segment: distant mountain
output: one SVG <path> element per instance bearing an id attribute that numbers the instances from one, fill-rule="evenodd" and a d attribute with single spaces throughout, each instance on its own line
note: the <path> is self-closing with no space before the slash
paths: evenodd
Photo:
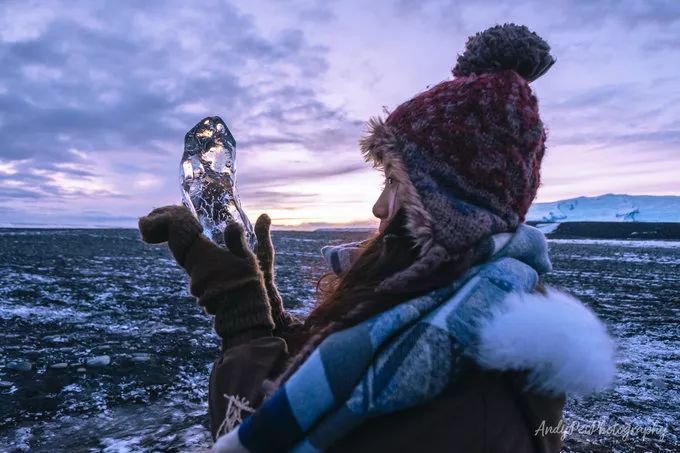
<path id="1" fill-rule="evenodd" d="M 342 226 L 338 227 L 327 227 L 319 228 L 312 230 L 315 232 L 372 232 L 376 230 L 376 228 L 366 227 L 345 227 Z"/>
<path id="2" fill-rule="evenodd" d="M 608 194 L 594 197 L 581 197 L 547 203 L 536 203 L 532 205 L 527 216 L 527 221 L 544 222 L 572 222 L 595 221 L 620 222 L 680 222 L 680 196 L 656 196 Z"/>

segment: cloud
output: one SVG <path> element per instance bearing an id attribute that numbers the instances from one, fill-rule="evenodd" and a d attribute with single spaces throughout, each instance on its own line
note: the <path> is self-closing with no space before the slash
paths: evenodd
<path id="1" fill-rule="evenodd" d="M 139 173 L 163 171 L 161 186 L 169 188 L 176 184 L 175 171 L 168 172 L 167 160 L 179 161 L 184 133 L 203 116 L 221 114 L 234 130 L 244 154 L 286 142 L 321 153 L 341 150 L 346 144 L 337 141 L 338 137 L 348 137 L 358 126 L 358 122 L 317 100 L 312 81 L 327 69 L 323 47 L 310 44 L 301 29 L 289 28 L 268 39 L 256 32 L 252 19 L 228 3 L 216 1 L 202 2 L 200 7 L 181 2 L 108 2 L 102 3 L 65 2 L 39 7 L 35 17 L 25 14 L 24 2 L 5 2 L 0 62 L 5 69 L 0 77 L 0 160 L 7 165 L 22 160 L 31 169 L 14 173 L 9 181 L 0 181 L 0 202 L 30 195 L 51 200 L 68 196 L 118 197 L 138 181 Z M 314 20 L 332 20 L 332 15 L 322 7 L 311 7 L 300 13 Z M 288 176 L 306 178 L 306 172 L 293 170 Z M 31 27 L 32 32 L 21 33 L 22 27 Z M 307 86 L 299 84 L 300 77 L 309 82 Z M 127 160 L 119 159 L 123 149 Z"/>
<path id="2" fill-rule="evenodd" d="M 34 190 L 18 187 L 0 187 L 0 198 L 25 199 L 40 199 L 43 195 L 42 193 Z"/>
<path id="3" fill-rule="evenodd" d="M 340 176 L 366 169 L 366 164 L 361 161 L 353 163 L 339 164 L 331 166 L 325 165 L 321 163 L 303 168 L 298 168 L 288 169 L 284 172 L 273 170 L 269 170 L 256 174 L 251 175 L 248 179 L 243 179 L 241 185 L 255 186 L 261 188 L 264 186 L 278 185 L 292 180 L 298 182 L 308 180 L 317 180 L 324 177 L 331 176 Z M 255 196 L 265 192 L 260 190 L 251 194 Z"/>
<path id="4" fill-rule="evenodd" d="M 673 1 L 561 1 L 548 7 L 538 0 L 496 1 L 405 0 L 372 4 L 369 9 L 361 1 L 333 2 L 310 0 L 236 2 L 207 0 L 197 4 L 180 0 L 77 2 L 56 0 L 52 2 L 3 1 L 0 5 L 0 196 L 0 207 L 25 214 L 28 199 L 33 210 L 96 221 L 83 213 L 107 207 L 100 219 L 133 217 L 154 206 L 179 202 L 178 167 L 185 132 L 203 116 L 222 115 L 237 140 L 239 183 L 243 204 L 272 212 L 296 205 L 295 221 L 324 222 L 351 215 L 360 220 L 370 217 L 370 202 L 378 176 L 370 176 L 355 146 L 365 119 L 393 108 L 429 86 L 449 77 L 457 54 L 463 51 L 466 36 L 494 24 L 512 21 L 529 25 L 550 42 L 558 62 L 548 74 L 533 84 L 549 134 L 543 191 L 553 197 L 581 196 L 583 165 L 593 161 L 612 192 L 680 191 L 664 170 L 679 165 L 680 97 L 677 62 L 680 58 L 680 3 Z M 646 180 L 625 177 L 634 158 L 651 162 Z"/>

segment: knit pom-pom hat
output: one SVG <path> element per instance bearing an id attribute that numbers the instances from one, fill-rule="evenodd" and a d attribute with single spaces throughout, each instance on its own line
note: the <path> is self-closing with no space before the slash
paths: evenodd
<path id="1" fill-rule="evenodd" d="M 440 83 L 399 106 L 384 120 L 375 117 L 368 122 L 369 132 L 359 143 L 366 159 L 387 170 L 400 185 L 401 206 L 405 213 L 407 228 L 420 250 L 420 256 L 411 266 L 385 280 L 377 290 L 387 292 L 407 290 L 414 282 L 425 278 L 445 263 L 454 261 L 489 235 L 513 230 L 523 221 L 540 183 L 540 167 L 545 149 L 545 131 L 538 112 L 538 103 L 528 83 L 544 74 L 555 63 L 548 44 L 525 26 L 506 24 L 493 27 L 468 38 L 465 52 L 460 55 L 453 71 L 454 79 Z"/>

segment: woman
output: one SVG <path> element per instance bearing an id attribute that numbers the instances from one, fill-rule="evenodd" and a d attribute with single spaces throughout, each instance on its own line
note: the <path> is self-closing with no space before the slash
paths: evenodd
<path id="1" fill-rule="evenodd" d="M 539 285 L 539 276 L 551 269 L 543 234 L 522 223 L 539 185 L 545 133 L 529 83 L 545 73 L 554 62 L 546 42 L 526 28 L 510 24 L 491 28 L 470 38 L 454 69 L 454 79 L 439 84 L 399 106 L 385 121 L 374 119 L 360 145 L 365 157 L 385 173 L 385 187 L 372 212 L 381 220 L 378 235 L 361 246 L 325 248 L 324 252 L 337 276 L 322 280 L 319 303 L 303 323 L 286 313 L 274 282 L 274 253 L 269 234 L 269 218 L 263 214 L 256 223 L 258 246 L 254 254 L 246 248 L 241 227 L 232 223 L 225 232 L 226 249 L 219 248 L 202 235 L 200 225 L 185 208 L 172 206 L 155 210 L 139 221 L 143 240 L 152 243 L 167 242 L 175 258 L 191 277 L 190 290 L 207 312 L 215 316 L 215 329 L 222 339 L 222 351 L 210 374 L 210 416 L 216 451 L 459 451 L 558 452 L 562 444 L 559 429 L 565 393 L 590 393 L 606 387 L 613 377 L 612 345 L 604 327 L 588 309 L 570 297 Z"/>

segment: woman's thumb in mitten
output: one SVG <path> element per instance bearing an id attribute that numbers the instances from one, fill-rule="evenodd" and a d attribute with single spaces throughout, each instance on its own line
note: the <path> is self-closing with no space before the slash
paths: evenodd
<path id="1" fill-rule="evenodd" d="M 260 215 L 255 224 L 255 233 L 257 241 L 257 245 L 256 254 L 261 267 L 264 272 L 270 271 L 273 264 L 274 252 L 273 243 L 272 245 L 270 230 L 271 220 L 267 213 Z"/>
<path id="2" fill-rule="evenodd" d="M 226 226 L 224 234 L 225 245 L 230 252 L 241 258 L 246 258 L 250 252 L 246 243 L 244 230 L 242 226 L 233 221 Z"/>

